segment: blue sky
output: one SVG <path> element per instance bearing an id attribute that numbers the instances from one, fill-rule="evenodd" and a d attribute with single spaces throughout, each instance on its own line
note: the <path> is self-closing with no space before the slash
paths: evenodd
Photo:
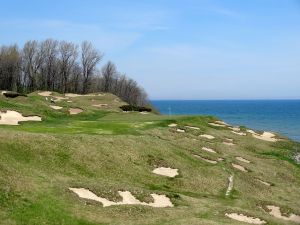
<path id="1" fill-rule="evenodd" d="M 8 0 L 0 0 L 0 44 L 8 44 L 17 43 L 21 46 L 29 39 L 43 40 L 49 38 L 72 41 L 78 43 L 84 40 L 89 40 L 101 51 L 105 53 L 103 62 L 111 60 L 117 64 L 118 69 L 139 82 L 147 91 L 151 99 L 300 99 L 300 0 L 153 0 L 149 1 L 131 0 L 126 1 L 118 0 L 105 1 L 101 0 Z"/>

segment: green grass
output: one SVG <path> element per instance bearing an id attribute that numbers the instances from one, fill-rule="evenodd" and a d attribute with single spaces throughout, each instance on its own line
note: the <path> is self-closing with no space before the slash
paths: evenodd
<path id="1" fill-rule="evenodd" d="M 292 157 L 299 149 L 299 144 L 286 139 L 275 143 L 271 143 L 256 139 L 249 135 L 245 137 L 233 134 L 226 128 L 209 126 L 208 123 L 217 119 L 210 116 L 165 116 L 154 114 L 144 115 L 136 112 L 124 113 L 118 107 L 124 103 L 115 100 L 115 96 L 108 94 L 104 96 L 71 98 L 72 104 L 64 100 L 55 104 L 63 107 L 62 111 L 49 108 L 50 103 L 36 93 L 32 93 L 26 98 L 21 96 L 11 100 L 0 96 L 0 110 L 15 110 L 26 115 L 38 115 L 42 117 L 42 122 L 25 122 L 18 126 L 10 126 L 0 125 L 0 224 L 159 224 L 241 224 L 224 216 L 225 212 L 240 212 L 266 220 L 270 224 L 292 224 L 273 217 L 261 209 L 266 203 L 281 206 L 284 212 L 300 213 L 299 201 L 300 169 Z M 69 191 L 68 187 L 84 187 L 103 197 L 116 201 L 121 199 L 116 191 L 123 190 L 131 191 L 139 200 L 147 202 L 152 201 L 150 193 L 166 194 L 176 207 L 170 208 L 154 208 L 143 206 L 114 206 L 103 208 L 100 203 L 81 199 Z M 158 166 L 179 168 L 179 176 L 171 178 L 156 175 L 150 172 Z M 193 153 L 215 160 L 220 157 L 226 160 L 213 165 L 194 157 Z M 225 197 L 228 182 L 227 177 L 234 173 L 234 189 L 229 197 Z M 71 106 L 83 108 L 83 113 L 76 115 L 69 115 L 68 110 Z M 246 167 L 250 172 L 245 174 L 231 167 L 232 162 Z M 169 123 L 177 123 L 180 128 L 185 129 L 186 133 L 178 133 L 175 128 L 168 128 Z M 236 146 L 227 146 L 222 143 L 225 137 L 234 139 Z M 217 154 L 208 153 L 201 150 L 204 146 L 216 149 Z M 252 161 L 249 165 L 236 160 L 237 155 Z M 198 136 L 205 133 L 215 136 L 214 140 L 203 139 Z M 269 187 L 257 182 L 256 177 L 275 185 Z M 92 104 L 108 103 L 107 108 L 94 108 Z M 199 131 L 185 128 L 186 125 L 199 127 Z"/>

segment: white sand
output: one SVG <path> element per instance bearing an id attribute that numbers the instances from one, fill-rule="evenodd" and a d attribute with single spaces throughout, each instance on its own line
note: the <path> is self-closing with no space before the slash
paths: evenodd
<path id="1" fill-rule="evenodd" d="M 174 123 L 171 124 L 169 124 L 168 127 L 176 127 L 178 125 Z"/>
<path id="2" fill-rule="evenodd" d="M 148 112 L 140 112 L 140 114 L 146 115 L 150 113 Z"/>
<path id="3" fill-rule="evenodd" d="M 272 211 L 270 211 L 269 214 L 277 218 L 282 219 L 287 221 L 291 221 L 296 223 L 300 223 L 300 216 L 298 215 L 293 214 L 293 213 L 288 216 L 290 217 L 287 217 L 282 215 L 279 207 L 275 206 L 268 205 L 267 208 Z"/>
<path id="4" fill-rule="evenodd" d="M 21 113 L 14 111 L 8 110 L 5 112 L 0 111 L 0 125 L 19 125 L 19 122 L 26 121 L 41 121 L 41 117 L 37 116 L 32 116 L 24 117 Z"/>
<path id="5" fill-rule="evenodd" d="M 243 166 L 236 164 L 232 163 L 232 166 L 237 169 L 243 172 L 248 172 Z"/>
<path id="6" fill-rule="evenodd" d="M 228 196 L 231 192 L 233 188 L 233 180 L 234 176 L 232 174 L 229 178 L 228 176 L 228 187 L 225 195 Z"/>
<path id="7" fill-rule="evenodd" d="M 234 213 L 229 213 L 231 214 L 226 213 L 225 215 L 230 218 L 238 221 L 247 223 L 252 224 L 266 224 L 266 221 L 262 220 L 261 219 L 248 216 L 242 214 Z"/>
<path id="8" fill-rule="evenodd" d="M 213 164 L 217 164 L 217 161 L 208 159 L 195 154 L 194 155 L 195 157 L 207 162 Z"/>
<path id="9" fill-rule="evenodd" d="M 181 133 L 185 133 L 185 130 L 181 129 L 177 128 L 179 129 L 176 129 L 177 132 Z"/>
<path id="10" fill-rule="evenodd" d="M 118 191 L 119 195 L 123 198 L 121 202 L 115 202 L 99 197 L 92 192 L 86 189 L 82 188 L 70 188 L 68 189 L 72 191 L 76 194 L 81 198 L 92 200 L 103 203 L 103 207 L 106 207 L 114 205 L 144 205 L 154 207 L 173 207 L 173 205 L 169 198 L 164 195 L 152 194 L 151 195 L 155 202 L 149 203 L 142 202 L 137 199 L 128 191 Z"/>
<path id="11" fill-rule="evenodd" d="M 79 108 L 71 108 L 70 107 L 69 112 L 71 115 L 79 114 L 79 113 L 83 112 L 83 110 Z"/>
<path id="12" fill-rule="evenodd" d="M 243 132 L 231 131 L 232 133 L 242 136 L 246 136 L 247 134 Z"/>
<path id="13" fill-rule="evenodd" d="M 39 92 L 38 95 L 45 97 L 47 97 L 51 96 L 52 92 L 48 91 L 43 91 L 45 92 Z"/>
<path id="14" fill-rule="evenodd" d="M 215 139 L 215 137 L 211 135 L 205 134 L 199 136 L 207 139 L 211 139 L 209 140 L 214 139 Z"/>
<path id="15" fill-rule="evenodd" d="M 216 151 L 210 148 L 204 147 L 202 147 L 202 150 L 212 153 L 216 153 Z"/>
<path id="16" fill-rule="evenodd" d="M 60 106 L 50 105 L 50 107 L 56 110 L 57 110 L 64 108 Z"/>
<path id="17" fill-rule="evenodd" d="M 258 139 L 271 142 L 275 142 L 278 140 L 275 138 L 275 134 L 274 134 L 270 132 L 263 132 L 263 134 L 258 134 L 254 132 L 253 134 L 252 132 L 252 136 Z"/>
<path id="18" fill-rule="evenodd" d="M 230 125 L 226 123 L 226 122 L 218 120 L 219 121 L 214 121 L 214 123 L 221 124 L 227 126 L 228 126 Z"/>
<path id="19" fill-rule="evenodd" d="M 154 169 L 152 172 L 159 175 L 171 177 L 174 177 L 178 175 L 178 169 L 175 169 L 163 167 L 159 167 L 159 168 Z"/>
<path id="20" fill-rule="evenodd" d="M 236 157 L 236 159 L 242 162 L 246 163 L 250 163 L 250 161 L 242 157 Z"/>
<path id="21" fill-rule="evenodd" d="M 200 128 L 198 127 L 188 126 L 184 126 L 187 128 L 196 130 L 200 130 Z"/>

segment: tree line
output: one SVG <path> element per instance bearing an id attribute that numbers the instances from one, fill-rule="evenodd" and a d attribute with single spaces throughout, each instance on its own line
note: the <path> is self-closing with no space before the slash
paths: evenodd
<path id="1" fill-rule="evenodd" d="M 84 94 L 92 92 L 111 92 L 130 104 L 137 106 L 145 106 L 148 102 L 146 92 L 134 80 L 119 72 L 113 62 L 109 61 L 99 69 L 99 64 L 103 58 L 103 54 L 95 49 L 91 42 L 85 41 L 79 46 L 71 42 L 49 39 L 42 41 L 27 41 L 21 49 L 18 45 L 0 46 L 0 90 L 9 90 L 23 93 L 27 93 L 38 90 L 56 91 L 62 93 L 70 92 Z"/>

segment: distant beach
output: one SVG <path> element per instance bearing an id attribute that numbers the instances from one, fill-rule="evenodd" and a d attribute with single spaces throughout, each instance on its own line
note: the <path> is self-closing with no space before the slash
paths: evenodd
<path id="1" fill-rule="evenodd" d="M 300 142 L 300 100 L 152 100 L 153 105 L 163 114 L 178 115 L 212 115 L 217 117 L 232 125 L 244 125 L 250 128 L 261 130 L 275 131 L 296 141 Z"/>

